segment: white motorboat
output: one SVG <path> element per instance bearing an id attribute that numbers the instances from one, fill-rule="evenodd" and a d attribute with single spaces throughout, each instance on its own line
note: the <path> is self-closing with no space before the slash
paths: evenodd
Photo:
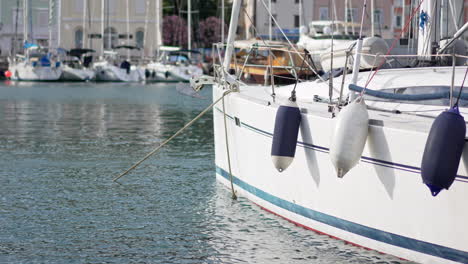
<path id="1" fill-rule="evenodd" d="M 460 93 L 467 67 L 441 67 L 390 69 L 358 73 L 359 63 L 354 68 L 355 72 L 344 79 L 343 87 L 339 77 L 330 85 L 322 80 L 302 82 L 285 86 L 246 85 L 228 72 L 238 15 L 241 1 L 234 0 L 224 65 L 215 65 L 215 76 L 213 80 L 215 161 L 217 179 L 236 195 L 244 196 L 263 208 L 300 226 L 358 245 L 409 260 L 424 263 L 468 263 L 468 213 L 463 202 L 468 199 L 468 152 L 466 144 L 466 123 L 461 115 L 468 115 L 468 94 Z M 424 3 L 421 10 L 429 10 L 434 2 L 430 0 Z M 350 102 L 346 107 L 343 103 L 347 96 Z M 430 180 L 430 175 L 435 175 L 435 182 Z M 427 59 L 420 53 L 419 59 Z M 357 50 L 355 56 L 361 53 Z"/>
<path id="2" fill-rule="evenodd" d="M 198 51 L 182 50 L 178 47 L 170 47 L 164 46 L 160 47 L 161 55 L 158 61 L 147 64 L 145 71 L 146 79 L 147 82 L 188 82 L 193 77 L 197 77 L 202 75 L 203 71 L 200 65 L 197 65 L 196 57 L 200 55 Z"/>

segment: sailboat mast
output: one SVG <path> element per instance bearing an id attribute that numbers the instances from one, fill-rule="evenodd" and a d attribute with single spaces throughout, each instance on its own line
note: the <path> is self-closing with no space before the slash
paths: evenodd
<path id="1" fill-rule="evenodd" d="M 58 0 L 57 5 L 58 12 L 57 13 L 57 43 L 56 41 L 57 47 L 60 47 L 61 45 L 61 0 Z"/>
<path id="2" fill-rule="evenodd" d="M 144 56 L 148 56 L 147 55 L 145 51 L 146 51 L 147 38 L 148 28 L 149 10 L 150 1 L 148 0 L 146 0 L 145 17 L 144 31 L 143 40 L 143 48 L 142 59 L 144 59 Z"/>
<path id="3" fill-rule="evenodd" d="M 48 41 L 49 51 L 52 46 L 52 28 L 53 16 L 54 0 L 49 0 L 49 14 L 48 29 L 48 33 L 49 33 L 48 37 Z"/>
<path id="4" fill-rule="evenodd" d="M 344 23 L 345 34 L 348 34 L 348 0 L 345 0 L 344 16 L 344 20 L 345 24 Z"/>
<path id="5" fill-rule="evenodd" d="M 225 37 L 225 26 L 224 28 L 225 20 L 225 5 L 224 0 L 221 0 L 221 31 L 221 42 L 224 43 Z"/>
<path id="6" fill-rule="evenodd" d="M 375 36 L 375 23 L 374 18 L 375 8 L 374 10 L 375 6 L 374 7 L 375 3 L 375 0 L 371 0 L 371 36 Z"/>
<path id="7" fill-rule="evenodd" d="M 126 0 L 126 22 L 127 34 L 126 39 L 127 37 L 127 45 L 129 45 L 130 35 L 130 24 L 129 7 L 129 0 Z M 130 49 L 127 49 L 127 61 L 130 61 Z"/>
<path id="8" fill-rule="evenodd" d="M 28 22 L 27 18 L 28 16 L 28 0 L 23 0 L 23 42 L 27 42 L 28 40 Z"/>
<path id="9" fill-rule="evenodd" d="M 421 5 L 420 10 L 426 12 L 427 16 L 427 21 L 419 23 L 423 25 L 419 30 L 418 47 L 418 55 L 420 61 L 430 61 L 434 58 L 430 56 L 433 52 L 432 48 L 434 43 L 438 43 L 437 35 L 436 33 L 438 29 L 436 25 L 439 25 L 439 17 L 438 13 L 440 10 L 440 1 L 434 0 L 425 0 Z"/>
<path id="10" fill-rule="evenodd" d="M 156 0 L 156 7 L 155 5 L 156 10 L 155 31 L 155 39 L 156 55 L 156 59 L 159 58 L 159 54 L 160 46 L 162 42 L 161 37 L 161 18 L 162 14 L 161 9 L 161 0 Z"/>
<path id="11" fill-rule="evenodd" d="M 191 50 L 191 0 L 188 0 L 188 5 L 187 9 L 188 19 L 188 49 Z M 190 52 L 189 55 L 190 57 Z"/>
<path id="12" fill-rule="evenodd" d="M 299 26 L 300 28 L 303 24 L 302 25 L 303 21 L 303 11 L 302 0 L 299 0 L 298 6 L 299 10 L 298 9 L 299 13 Z"/>
<path id="13" fill-rule="evenodd" d="M 238 25 L 239 13 L 241 5 L 242 0 L 234 0 L 232 5 L 232 9 L 230 22 L 226 49 L 223 68 L 227 72 L 229 69 L 230 64 L 233 51 L 234 48 L 233 43 L 235 39 L 236 30 Z"/>
<path id="14" fill-rule="evenodd" d="M 272 38 L 272 18 L 268 16 L 267 16 L 269 20 L 269 39 L 271 42 Z M 272 8 L 272 0 L 269 0 L 268 4 L 268 8 L 271 12 Z"/>
<path id="15" fill-rule="evenodd" d="M 101 54 L 103 57 L 104 53 L 105 42 L 104 35 L 104 8 L 105 0 L 101 0 L 101 21 L 102 19 L 101 28 L 101 32 L 102 46 L 102 52 Z"/>
<path id="16" fill-rule="evenodd" d="M 87 4 L 87 0 L 83 0 L 83 16 L 82 21 L 83 34 L 82 43 L 82 48 L 86 48 L 86 16 Z"/>

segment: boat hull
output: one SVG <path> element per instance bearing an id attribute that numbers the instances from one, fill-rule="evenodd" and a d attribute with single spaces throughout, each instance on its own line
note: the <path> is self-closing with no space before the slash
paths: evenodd
<path id="1" fill-rule="evenodd" d="M 76 69 L 68 68 L 68 67 L 63 69 L 62 74 L 60 78 L 61 81 L 89 81 L 94 79 L 95 75 L 94 71 L 90 70 L 82 69 Z"/>
<path id="2" fill-rule="evenodd" d="M 182 66 L 184 65 L 168 65 L 160 63 L 150 63 L 146 68 L 147 73 L 146 82 L 189 82 L 191 77 L 201 76 L 204 72 L 199 67 L 192 65 Z"/>
<path id="3" fill-rule="evenodd" d="M 436 198 L 432 197 L 422 182 L 419 169 L 427 133 L 411 131 L 375 125 L 370 126 L 368 139 L 360 163 L 342 179 L 338 178 L 330 160 L 329 151 L 335 119 L 312 113 L 303 114 L 295 158 L 290 167 L 280 174 L 271 161 L 270 153 L 275 115 L 278 105 L 247 97 L 241 93 L 234 93 L 225 98 L 229 146 L 234 187 L 236 192 L 269 211 L 306 228 L 338 238 L 360 246 L 406 259 L 423 263 L 468 263 L 468 211 L 460 201 L 468 200 L 468 185 L 464 166 L 457 179 L 449 191 L 445 191 Z M 226 140 L 221 102 L 214 109 L 215 158 L 217 179 L 230 189 L 230 177 L 226 151 Z M 213 98 L 217 100 L 222 94 L 223 90 L 213 86 Z M 467 163 L 468 156 L 465 151 L 462 160 Z M 401 146 L 411 146 L 410 152 Z"/>
<path id="4" fill-rule="evenodd" d="M 62 72 L 61 68 L 51 67 L 46 67 L 38 66 L 34 67 L 28 64 L 21 63 L 16 65 L 12 65 L 9 70 L 12 72 L 11 80 L 18 81 L 55 81 L 59 80 L 60 76 L 61 76 Z"/>
<path id="5" fill-rule="evenodd" d="M 111 65 L 105 65 L 101 66 L 99 65 L 95 67 L 96 81 L 103 82 L 139 82 L 144 81 L 144 70 L 132 67 L 128 73 L 126 69 L 124 69 Z"/>

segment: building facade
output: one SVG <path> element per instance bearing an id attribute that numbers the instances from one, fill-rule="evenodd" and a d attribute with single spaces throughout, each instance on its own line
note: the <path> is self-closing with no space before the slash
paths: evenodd
<path id="1" fill-rule="evenodd" d="M 8 56 L 15 53 L 22 52 L 23 44 L 26 38 L 28 41 L 37 43 L 44 46 L 48 46 L 49 30 L 49 23 L 54 21 L 49 21 L 49 0 L 0 0 L 0 56 Z M 26 12 L 26 16 L 23 15 L 25 10 L 25 6 L 27 7 Z"/>
<path id="2" fill-rule="evenodd" d="M 161 44 L 160 34 L 162 23 L 162 0 L 0 0 L 0 56 L 9 56 L 10 54 L 21 53 L 25 40 L 45 47 L 70 49 L 75 48 L 87 48 L 94 49 L 100 54 L 106 49 L 121 45 L 138 46 L 141 50 L 131 52 L 147 56 L 153 56 L 157 46 Z M 158 12 L 161 23 L 157 24 Z M 24 6 L 28 7 L 24 14 Z"/>
<path id="3" fill-rule="evenodd" d="M 311 21 L 320 20 L 337 20 L 351 22 L 359 24 L 361 19 L 364 0 L 336 0 L 332 1 L 328 0 L 245 0 L 247 4 L 246 10 L 250 10 L 248 15 L 255 18 L 252 23 L 247 19 L 242 19 L 245 23 L 241 26 L 246 37 L 254 37 L 253 32 L 257 32 L 257 36 L 268 38 L 269 34 L 270 17 L 267 10 L 270 9 L 273 16 L 281 27 L 286 32 L 292 32 L 291 37 L 297 37 L 298 33 L 298 28 L 302 25 L 308 25 Z M 364 16 L 364 34 L 368 36 L 373 34 L 389 39 L 399 35 L 407 22 L 412 10 L 417 7 L 418 1 L 414 0 L 368 0 Z M 452 20 L 455 18 L 459 26 L 468 21 L 468 0 L 439 0 L 441 7 L 442 22 L 440 26 L 441 30 L 446 37 L 452 35 L 455 31 L 455 27 Z M 272 27 L 273 38 L 278 37 L 280 33 L 277 26 L 273 21 Z M 413 30 L 417 30 L 417 25 L 412 25 Z M 271 1 L 271 9 L 269 7 Z"/>
<path id="4" fill-rule="evenodd" d="M 162 23 L 162 0 L 62 0 L 60 6 L 60 33 L 58 36 L 58 46 L 66 48 L 88 48 L 93 49 L 102 54 L 103 50 L 108 50 L 114 47 L 124 45 L 140 47 L 142 50 L 134 53 L 141 53 L 146 56 L 153 56 L 157 47 L 161 42 L 160 34 Z M 161 22 L 157 23 L 158 16 Z"/>

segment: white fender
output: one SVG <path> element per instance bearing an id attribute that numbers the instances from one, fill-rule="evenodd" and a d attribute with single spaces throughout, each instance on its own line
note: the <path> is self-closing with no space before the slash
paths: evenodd
<path id="1" fill-rule="evenodd" d="M 362 154 L 368 134 L 368 128 L 369 118 L 366 105 L 362 97 L 358 97 L 357 99 L 346 106 L 342 110 L 338 115 L 330 149 L 330 154 L 331 160 L 336 170 L 338 178 L 341 178 L 352 168 L 357 164 Z"/>

